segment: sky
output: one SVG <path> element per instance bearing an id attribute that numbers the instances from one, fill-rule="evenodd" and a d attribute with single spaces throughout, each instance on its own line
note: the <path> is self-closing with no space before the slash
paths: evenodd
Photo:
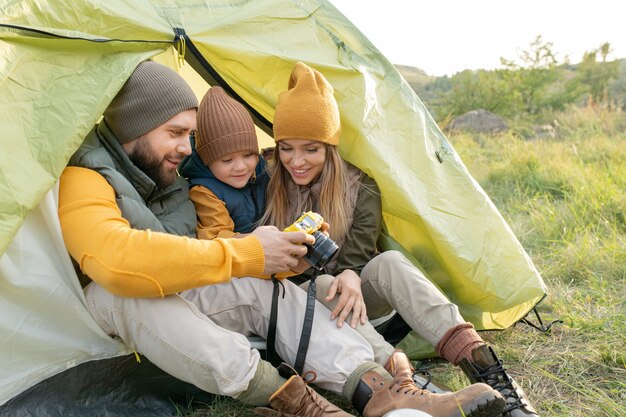
<path id="1" fill-rule="evenodd" d="M 552 50 L 560 64 L 568 57 L 571 64 L 580 62 L 584 52 L 596 49 L 605 42 L 609 42 L 612 52 L 607 59 L 626 58 L 626 13 L 621 12 L 621 0 L 456 0 L 329 0 L 394 64 L 410 65 L 423 69 L 427 74 L 436 76 L 451 75 L 466 69 L 490 69 L 501 68 L 500 57 L 518 61 L 520 51 L 530 49 L 530 44 L 540 34 L 544 42 L 552 42 Z"/>

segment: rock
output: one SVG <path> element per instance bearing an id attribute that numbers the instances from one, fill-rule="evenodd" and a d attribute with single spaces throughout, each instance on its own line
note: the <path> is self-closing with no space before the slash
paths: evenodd
<path id="1" fill-rule="evenodd" d="M 547 125 L 533 126 L 534 136 L 535 139 L 557 139 L 557 134 L 556 130 L 551 124 L 545 124 Z"/>
<path id="2" fill-rule="evenodd" d="M 508 126 L 503 118 L 489 111 L 482 109 L 473 110 L 453 119 L 448 128 L 453 131 L 465 131 L 477 133 L 496 133 L 506 131 L 508 130 Z"/>

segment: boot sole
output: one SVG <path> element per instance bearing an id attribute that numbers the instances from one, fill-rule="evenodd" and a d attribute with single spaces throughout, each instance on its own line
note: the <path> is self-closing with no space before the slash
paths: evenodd
<path id="1" fill-rule="evenodd" d="M 485 393 L 476 398 L 470 403 L 465 405 L 463 412 L 466 417 L 500 417 L 505 407 L 505 401 L 501 396 L 490 393 Z M 464 415 L 459 412 L 458 417 L 462 417 Z"/>

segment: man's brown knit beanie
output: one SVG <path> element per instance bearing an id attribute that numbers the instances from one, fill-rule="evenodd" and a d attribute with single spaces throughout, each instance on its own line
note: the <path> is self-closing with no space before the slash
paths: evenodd
<path id="1" fill-rule="evenodd" d="M 253 121 L 249 113 L 242 104 L 232 98 L 218 85 L 208 90 L 201 102 L 198 111 L 195 148 L 204 164 L 207 165 L 231 153 L 248 150 L 258 153 L 258 145 L 256 133 Z"/>
<path id="2" fill-rule="evenodd" d="M 149 60 L 139 64 L 104 113 L 104 120 L 111 129 L 120 143 L 124 144 L 134 140 L 164 123 L 182 111 L 198 107 L 197 99 L 193 91 L 183 78 L 170 68 Z"/>
<path id="3" fill-rule="evenodd" d="M 276 108 L 273 125 L 274 135 L 274 140 L 278 142 L 283 139 L 309 139 L 333 145 L 339 145 L 340 129 L 340 117 L 337 103 L 333 95 L 333 88 L 321 73 L 303 63 L 299 62 L 295 65 L 288 83 L 288 90 L 280 94 Z"/>

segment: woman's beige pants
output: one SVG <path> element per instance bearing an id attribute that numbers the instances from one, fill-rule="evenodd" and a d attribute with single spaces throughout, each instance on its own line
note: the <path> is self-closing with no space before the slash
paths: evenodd
<path id="1" fill-rule="evenodd" d="M 395 310 L 414 331 L 434 346 L 450 328 L 466 322 L 460 314 L 457 306 L 449 301 L 441 291 L 418 269 L 398 251 L 386 251 L 373 258 L 363 269 L 360 276 L 362 281 L 361 287 L 369 320 L 385 316 Z M 358 325 L 356 329 L 370 344 L 374 351 L 376 362 L 384 366 L 394 349 L 369 323 Z M 317 289 L 316 298 L 331 310 L 336 306 L 339 296 L 330 302 L 323 301 L 334 278 L 330 275 L 320 275 L 316 280 Z M 299 287 L 308 289 L 308 281 Z M 351 315 L 344 321 L 349 324 Z M 346 323 L 343 327 L 349 327 Z"/>

